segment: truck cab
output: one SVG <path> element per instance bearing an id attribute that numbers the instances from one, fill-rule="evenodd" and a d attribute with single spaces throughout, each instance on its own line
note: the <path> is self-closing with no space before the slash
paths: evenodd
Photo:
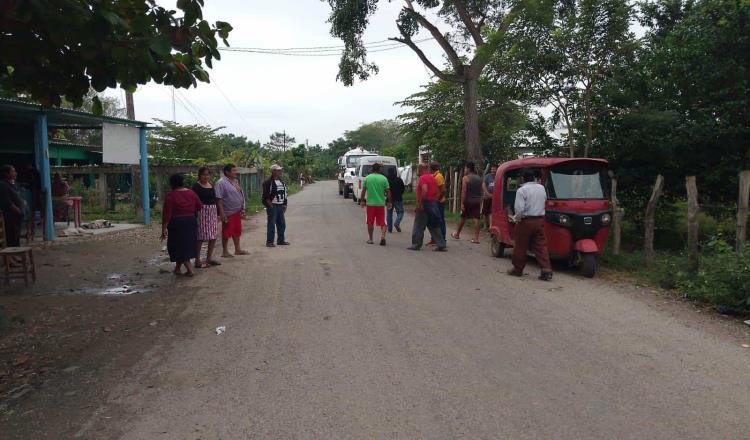
<path id="1" fill-rule="evenodd" d="M 372 165 L 379 162 L 382 166 L 381 173 L 387 177 L 390 169 L 396 170 L 396 175 L 398 175 L 398 168 L 396 159 L 391 156 L 368 156 L 360 158 L 353 176 L 353 198 L 355 202 L 359 201 L 362 191 L 362 185 L 365 177 L 371 173 Z"/>
<path id="2" fill-rule="evenodd" d="M 361 146 L 348 151 L 338 159 L 338 171 L 337 175 L 339 195 L 343 195 L 347 199 L 351 193 L 352 195 L 354 180 L 354 176 L 357 163 L 361 158 L 371 156 L 376 156 L 377 153 L 370 152 L 361 147 Z"/>

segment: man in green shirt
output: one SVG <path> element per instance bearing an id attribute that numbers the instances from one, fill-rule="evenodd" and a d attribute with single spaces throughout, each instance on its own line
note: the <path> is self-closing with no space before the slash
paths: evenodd
<path id="1" fill-rule="evenodd" d="M 391 193 L 388 180 L 385 176 L 381 174 L 381 163 L 374 163 L 372 167 L 371 173 L 364 178 L 363 185 L 363 189 L 360 198 L 360 205 L 366 208 L 367 216 L 366 220 L 369 238 L 367 244 L 374 244 L 373 239 L 374 225 L 376 224 L 381 227 L 381 235 L 380 246 L 386 246 L 386 224 L 385 220 L 386 204 L 390 209 L 391 203 Z"/>

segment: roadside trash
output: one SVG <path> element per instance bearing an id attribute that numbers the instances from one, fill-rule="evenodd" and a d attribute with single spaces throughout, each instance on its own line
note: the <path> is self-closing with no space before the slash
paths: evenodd
<path id="1" fill-rule="evenodd" d="M 104 326 L 103 328 L 102 326 L 102 331 L 105 332 L 111 332 L 112 330 L 112 328 L 108 326 Z"/>
<path id="2" fill-rule="evenodd" d="M 14 361 L 13 365 L 15 366 L 19 366 L 26 363 L 29 359 L 29 357 L 25 355 L 20 355 L 22 356 L 18 356 Z"/>
<path id="3" fill-rule="evenodd" d="M 742 344 L 741 346 L 744 348 L 750 348 L 750 345 L 748 344 Z"/>
<path id="4" fill-rule="evenodd" d="M 750 325 L 750 320 L 747 320 L 743 322 L 745 323 L 743 324 Z"/>
<path id="5" fill-rule="evenodd" d="M 221 335 L 221 334 L 225 333 L 226 329 L 226 327 L 224 326 L 218 326 L 215 331 L 217 335 Z"/>
<path id="6" fill-rule="evenodd" d="M 149 326 L 157 326 L 158 322 L 157 324 L 157 321 L 153 321 L 149 323 Z"/>

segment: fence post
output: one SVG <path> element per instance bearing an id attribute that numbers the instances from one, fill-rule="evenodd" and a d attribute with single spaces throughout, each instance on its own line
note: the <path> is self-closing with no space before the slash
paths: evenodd
<path id="1" fill-rule="evenodd" d="M 688 239 L 689 271 L 694 272 L 698 270 L 698 236 L 699 232 L 698 213 L 699 209 L 698 200 L 698 192 L 695 176 L 687 176 L 686 183 L 688 207 L 687 213 L 688 229 Z"/>
<path id="2" fill-rule="evenodd" d="M 619 206 L 619 202 L 616 195 L 617 189 L 617 178 L 613 177 L 611 181 L 611 192 L 612 212 L 613 242 L 613 248 L 612 253 L 616 256 L 620 254 L 621 246 L 621 223 L 624 216 L 624 209 Z"/>
<path id="3" fill-rule="evenodd" d="M 647 205 L 645 215 L 645 228 L 644 251 L 645 261 L 647 265 L 652 264 L 655 256 L 653 241 L 654 240 L 655 218 L 655 213 L 658 200 L 662 192 L 664 183 L 664 179 L 662 175 L 657 175 L 656 181 L 650 198 Z"/>
<path id="4" fill-rule="evenodd" d="M 739 192 L 737 218 L 736 233 L 736 253 L 742 253 L 745 243 L 747 234 L 748 208 L 748 202 L 750 198 L 750 170 L 740 171 L 739 178 Z"/>
<path id="5" fill-rule="evenodd" d="M 99 198 L 99 206 L 102 211 L 106 212 L 108 205 L 107 206 L 108 187 L 107 174 L 99 173 L 96 179 L 96 188 L 97 194 Z"/>

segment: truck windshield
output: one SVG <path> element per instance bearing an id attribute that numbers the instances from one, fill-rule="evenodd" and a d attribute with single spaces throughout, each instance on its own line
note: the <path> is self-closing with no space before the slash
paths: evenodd
<path id="1" fill-rule="evenodd" d="M 346 157 L 346 166 L 349 168 L 355 167 L 357 165 L 357 161 L 363 157 L 367 157 L 372 155 L 351 155 Z"/>
<path id="2" fill-rule="evenodd" d="M 381 168 L 381 174 L 382 174 L 387 177 L 391 171 L 388 170 L 392 169 L 395 171 L 397 176 L 398 176 L 397 167 L 394 165 L 383 165 Z M 363 164 L 361 174 L 362 172 L 362 177 L 365 177 L 371 173 L 372 165 L 364 165 Z"/>
<path id="3" fill-rule="evenodd" d="M 595 166 L 585 166 L 578 165 L 574 166 L 563 166 L 550 169 L 549 177 L 547 180 L 547 189 L 551 199 L 604 199 L 609 197 L 609 191 L 607 175 L 603 167 Z"/>

